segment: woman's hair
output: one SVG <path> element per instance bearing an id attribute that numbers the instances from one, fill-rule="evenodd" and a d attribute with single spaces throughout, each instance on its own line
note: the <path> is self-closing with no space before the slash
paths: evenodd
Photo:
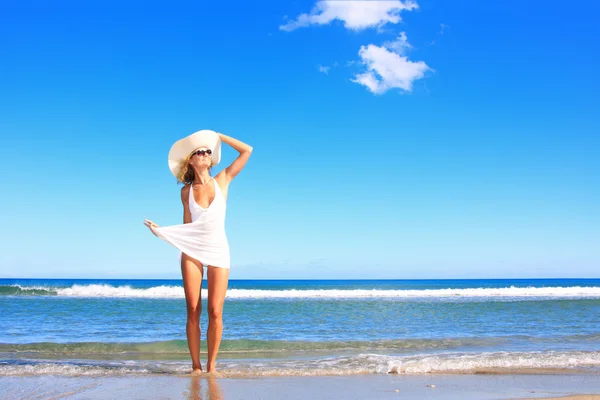
<path id="1" fill-rule="evenodd" d="M 180 162 L 179 171 L 177 175 L 177 179 L 178 183 L 186 184 L 190 184 L 194 181 L 195 177 L 194 169 L 190 166 L 189 162 L 192 155 L 192 153 Z M 212 167 L 212 158 L 211 161 L 211 166 L 209 166 L 208 170 L 209 175 Z"/>

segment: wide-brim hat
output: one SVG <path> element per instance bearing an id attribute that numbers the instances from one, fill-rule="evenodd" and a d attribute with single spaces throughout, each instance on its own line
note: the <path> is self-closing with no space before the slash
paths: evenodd
<path id="1" fill-rule="evenodd" d="M 168 159 L 169 168 L 174 176 L 177 177 L 182 162 L 195 150 L 202 147 L 206 147 L 212 151 L 212 166 L 216 165 L 220 162 L 221 154 L 221 141 L 217 132 L 210 130 L 200 130 L 190 135 L 175 142 L 172 146 L 169 152 Z"/>

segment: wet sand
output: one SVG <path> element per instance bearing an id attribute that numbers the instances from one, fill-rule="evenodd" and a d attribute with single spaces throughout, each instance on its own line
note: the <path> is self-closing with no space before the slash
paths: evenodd
<path id="1" fill-rule="evenodd" d="M 393 375 L 375 375 L 296 377 L 222 378 L 206 376 L 171 376 L 167 375 L 82 377 L 47 376 L 26 376 L 0 377 L 0 399 L 104 399 L 108 398 L 214 400 L 255 399 L 275 400 L 348 398 L 353 399 L 420 399 L 429 398 L 453 400 L 532 399 L 545 398 L 577 400 L 600 400 L 600 381 L 600 375 L 582 374 L 532 375 L 423 375 L 415 376 Z"/>
<path id="2" fill-rule="evenodd" d="M 594 394 L 590 395 L 573 395 L 560 397 L 556 397 L 546 398 L 546 400 L 600 400 L 600 395 Z"/>

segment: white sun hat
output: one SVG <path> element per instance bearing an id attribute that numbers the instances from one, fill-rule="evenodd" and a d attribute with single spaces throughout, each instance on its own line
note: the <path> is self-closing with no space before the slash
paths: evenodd
<path id="1" fill-rule="evenodd" d="M 169 168 L 174 176 L 177 177 L 181 163 L 184 160 L 195 150 L 204 147 L 210 149 L 212 152 L 212 166 L 216 165 L 220 162 L 221 154 L 221 141 L 217 132 L 210 130 L 200 130 L 190 135 L 175 142 L 172 146 L 169 152 L 168 159 Z"/>

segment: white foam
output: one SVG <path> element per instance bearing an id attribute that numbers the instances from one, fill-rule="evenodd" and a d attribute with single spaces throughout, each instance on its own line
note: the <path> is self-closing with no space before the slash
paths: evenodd
<path id="1" fill-rule="evenodd" d="M 313 289 L 301 290 L 295 289 L 275 290 L 253 289 L 228 289 L 226 298 L 239 299 L 265 299 L 288 298 L 324 299 L 375 298 L 515 298 L 600 298 L 600 287 L 578 287 L 544 287 L 540 288 L 532 287 L 481 288 L 453 289 L 394 290 L 364 289 Z M 179 286 L 159 286 L 143 289 L 126 286 L 114 286 L 103 284 L 94 284 L 90 285 L 74 285 L 69 288 L 55 289 L 58 296 L 89 297 L 163 298 L 184 298 L 183 288 Z M 202 289 L 202 296 L 207 296 L 207 289 Z"/>
<path id="2" fill-rule="evenodd" d="M 91 285 L 74 285 L 69 288 L 63 288 L 56 291 L 58 296 L 79 297 L 113 297 L 117 298 L 121 297 L 130 298 L 185 298 L 184 294 L 183 287 L 175 286 L 165 286 L 165 285 L 147 288 L 145 289 L 133 288 L 129 286 L 114 286 L 103 284 L 93 284 Z"/>
<path id="3" fill-rule="evenodd" d="M 119 368 L 103 366 L 84 366 L 53 363 L 42 363 L 31 365 L 0 365 L 0 376 L 56 375 L 71 376 L 92 376 L 115 375 L 147 374 L 152 372 L 146 369 L 136 369 L 123 367 Z"/>
<path id="4" fill-rule="evenodd" d="M 593 366 L 600 366 L 600 352 L 524 352 L 520 353 L 502 352 L 455 355 L 443 355 L 400 358 L 390 357 L 386 366 L 380 372 L 384 369 L 390 372 L 413 374 L 438 373 L 468 373 L 485 369 L 504 369 L 508 370 L 521 369 L 558 368 Z M 374 355 L 375 358 L 386 357 Z"/>
<path id="5" fill-rule="evenodd" d="M 459 354 L 448 354 L 405 356 L 392 356 L 376 354 L 362 354 L 353 356 L 318 359 L 288 360 L 283 361 L 271 360 L 262 362 L 229 364 L 223 366 L 220 370 L 225 376 L 281 376 L 347 375 L 366 374 L 408 374 L 412 375 L 425 374 L 463 373 L 467 374 L 492 369 L 498 372 L 513 373 L 536 369 L 541 369 L 584 367 L 600 367 L 600 352 L 496 352 L 494 353 Z"/>
<path id="6" fill-rule="evenodd" d="M 585 352 L 581 351 L 563 352 L 498 352 L 490 353 L 393 356 L 374 354 L 361 354 L 353 356 L 310 359 L 302 359 L 228 360 L 224 359 L 220 363 L 220 374 L 226 377 L 249 376 L 306 376 L 329 375 L 386 374 L 390 373 L 416 375 L 421 374 L 470 373 L 492 369 L 500 373 L 522 373 L 532 369 L 571 368 L 593 367 L 597 371 L 600 366 L 600 352 Z M 95 362 L 91 364 L 59 362 L 21 363 L 14 365 L 0 363 L 0 376 L 37 375 L 86 375 L 91 376 L 144 374 L 182 374 L 189 370 L 188 361 L 147 361 Z"/>

